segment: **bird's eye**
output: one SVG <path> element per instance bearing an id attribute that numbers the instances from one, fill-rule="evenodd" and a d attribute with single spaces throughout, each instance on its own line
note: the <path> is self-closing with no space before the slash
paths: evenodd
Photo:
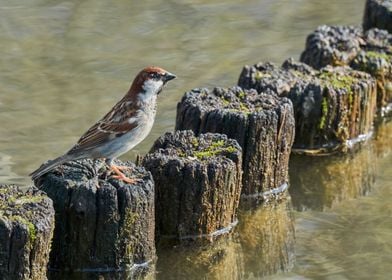
<path id="1" fill-rule="evenodd" d="M 157 73 L 150 73 L 150 75 L 149 76 L 154 79 L 157 79 L 161 76 Z"/>

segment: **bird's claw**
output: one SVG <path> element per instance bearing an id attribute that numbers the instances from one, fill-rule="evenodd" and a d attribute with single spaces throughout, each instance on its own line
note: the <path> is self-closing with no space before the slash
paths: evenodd
<path id="1" fill-rule="evenodd" d="M 110 177 L 112 178 L 123 181 L 129 184 L 133 184 L 141 181 L 140 180 L 140 179 L 133 178 L 129 178 L 124 174 L 120 171 L 124 170 L 128 170 L 132 169 L 132 167 L 126 166 L 120 166 L 112 165 L 111 168 L 111 172 L 112 170 L 115 174 Z"/>
<path id="2" fill-rule="evenodd" d="M 132 170 L 133 168 L 134 167 L 126 166 L 117 166 L 116 164 L 116 168 L 121 171 L 126 170 Z"/>
<path id="3" fill-rule="evenodd" d="M 132 184 L 140 182 L 142 180 L 135 178 L 130 178 L 126 177 L 123 173 L 122 175 L 112 175 L 111 178 L 112 178 L 123 181 L 129 184 Z"/>

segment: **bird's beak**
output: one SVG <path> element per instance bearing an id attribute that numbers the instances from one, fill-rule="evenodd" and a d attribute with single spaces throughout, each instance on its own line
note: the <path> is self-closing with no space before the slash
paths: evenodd
<path id="1" fill-rule="evenodd" d="M 176 75 L 173 74 L 169 72 L 166 72 L 166 73 L 163 78 L 165 83 L 177 77 L 176 76 Z"/>

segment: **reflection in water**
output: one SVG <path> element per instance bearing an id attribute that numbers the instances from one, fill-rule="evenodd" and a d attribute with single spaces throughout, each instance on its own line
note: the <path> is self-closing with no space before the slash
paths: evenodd
<path id="1" fill-rule="evenodd" d="M 297 231 L 297 263 L 292 275 L 313 279 L 323 277 L 322 279 L 389 279 L 392 274 L 391 260 L 392 252 L 392 205 L 390 201 L 392 194 L 391 184 L 392 180 L 392 144 L 392 122 L 382 124 L 377 128 L 375 139 L 370 142 L 374 148 L 371 152 L 373 156 L 368 158 L 372 167 L 376 164 L 375 182 L 372 186 L 372 191 L 368 196 L 338 204 L 333 210 L 320 213 L 311 211 L 298 213 L 296 225 Z M 349 177 L 354 175 L 347 176 L 347 181 L 353 179 Z M 360 164 L 358 159 L 354 164 Z"/>
<path id="2" fill-rule="evenodd" d="M 239 216 L 239 227 L 238 231 L 243 252 L 247 252 L 244 254 L 245 268 L 245 278 L 249 279 L 259 278 L 263 276 L 285 271 L 289 271 L 294 266 L 294 248 L 295 238 L 294 221 L 291 209 L 291 202 L 288 197 L 287 200 L 279 203 L 273 203 L 256 208 L 252 210 L 241 210 Z"/>
<path id="3" fill-rule="evenodd" d="M 369 144 L 359 151 L 351 154 L 339 156 L 315 157 L 292 155 L 290 159 L 289 172 L 291 186 L 289 190 L 292 197 L 294 208 L 300 211 L 308 209 L 323 211 L 328 208 L 334 207 L 338 202 L 364 195 L 370 192 L 375 180 L 375 165 L 376 163 L 371 143 L 367 143 Z"/>
<path id="4" fill-rule="evenodd" d="M 0 153 L 0 184 L 14 184 L 21 181 L 22 177 L 17 175 L 17 174 L 12 171 L 12 165 L 14 164 L 12 160 L 12 157 L 1 152 Z"/>
<path id="5" fill-rule="evenodd" d="M 138 270 L 136 270 L 125 272 L 72 272 L 74 273 L 66 272 L 58 272 L 52 271 L 48 273 L 48 279 L 51 280 L 71 280 L 69 279 L 76 280 L 152 280 L 156 279 L 155 273 L 149 270 L 145 272 L 142 268 Z"/>
<path id="6" fill-rule="evenodd" d="M 242 209 L 239 214 L 239 223 L 232 236 L 226 238 L 222 237 L 215 243 L 196 248 L 180 246 L 171 248 L 163 247 L 158 248 L 157 279 L 246 279 L 257 278 L 279 272 L 290 270 L 294 264 L 294 243 L 295 239 L 294 224 L 290 200 L 286 197 L 279 203 L 275 202 L 249 210 Z"/>
<path id="7" fill-rule="evenodd" d="M 384 123 L 376 127 L 376 134 L 374 143 L 375 151 L 376 155 L 380 158 L 384 158 L 388 156 L 392 153 L 392 146 L 391 142 L 392 130 L 392 120 L 389 120 L 389 122 Z"/>
<path id="8" fill-rule="evenodd" d="M 241 247 L 236 237 L 223 237 L 214 243 L 200 247 L 189 247 L 179 246 L 171 249 L 158 247 L 157 279 L 226 279 L 230 280 L 243 279 L 244 272 L 243 261 L 243 255 Z"/>
<path id="9" fill-rule="evenodd" d="M 392 154 L 378 161 L 376 182 L 370 195 L 342 203 L 331 212 L 315 213 L 311 211 L 298 213 L 297 222 L 297 263 L 293 273 L 302 279 L 339 279 L 391 279 L 392 271 L 392 219 L 392 206 L 391 202 L 392 192 L 391 184 L 392 180 Z M 390 134 L 388 141 L 392 141 Z"/>

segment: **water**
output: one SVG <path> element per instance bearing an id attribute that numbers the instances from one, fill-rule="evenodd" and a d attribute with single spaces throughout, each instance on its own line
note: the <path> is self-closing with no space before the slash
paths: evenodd
<path id="1" fill-rule="evenodd" d="M 74 144 L 82 133 L 111 108 L 126 92 L 132 79 L 141 68 L 151 64 L 158 65 L 178 75 L 178 79 L 170 82 L 159 98 L 158 116 L 152 132 L 144 142 L 122 158 L 134 159 L 136 155 L 146 153 L 159 135 L 174 128 L 176 104 L 184 92 L 195 87 L 230 86 L 235 85 L 243 65 L 269 60 L 279 64 L 288 57 L 298 58 L 304 46 L 306 36 L 320 24 L 360 24 L 365 0 L 292 0 L 220 1 L 131 1 L 53 1 L 46 0 L 12 1 L 0 0 L 0 122 L 0 183 L 31 184 L 27 175 L 44 161 L 62 154 Z M 276 274 L 272 279 L 387 279 L 392 275 L 391 262 L 392 234 L 391 207 L 389 202 L 392 165 L 391 144 L 391 123 L 381 126 L 382 137 L 353 156 L 323 160 L 314 164 L 322 167 L 301 172 L 310 176 L 294 178 L 291 186 L 293 213 L 278 206 L 269 210 L 241 214 L 246 223 L 240 223 L 232 245 L 222 245 L 228 252 L 222 266 L 209 264 L 186 275 L 192 278 L 219 279 L 227 267 L 238 270 L 229 274 L 243 278 L 258 278 L 274 268 L 274 259 L 279 258 L 282 266 L 293 264 L 294 257 L 277 248 L 264 248 L 263 240 L 278 243 L 296 256 L 293 272 Z M 293 232 L 283 221 L 295 215 L 296 240 L 295 251 L 283 236 L 291 237 Z M 159 279 L 169 278 L 173 263 L 159 263 Z M 291 169 L 309 166 L 306 160 L 294 158 Z M 263 220 L 276 222 L 264 227 L 255 222 Z M 259 232 L 257 240 L 252 240 L 252 232 Z M 163 250 L 162 255 L 171 255 L 171 251 Z M 265 249 L 271 254 L 262 255 Z"/>

